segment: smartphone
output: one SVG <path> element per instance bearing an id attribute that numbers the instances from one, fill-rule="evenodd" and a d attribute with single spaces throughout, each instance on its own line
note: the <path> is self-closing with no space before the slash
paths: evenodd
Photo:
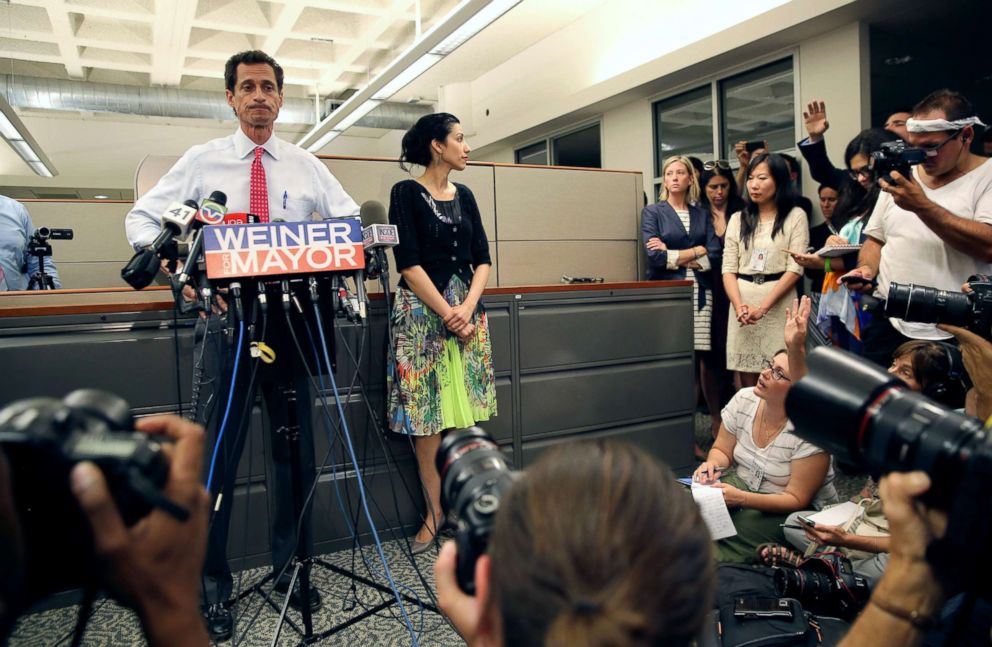
<path id="1" fill-rule="evenodd" d="M 745 142 L 745 149 L 748 153 L 752 153 L 759 149 L 765 148 L 765 142 L 762 140 L 755 141 L 749 141 Z"/>
<path id="2" fill-rule="evenodd" d="M 811 527 L 815 527 L 815 522 L 808 517 L 800 516 L 802 515 L 797 515 L 797 520 L 806 525 Z"/>
<path id="3" fill-rule="evenodd" d="M 843 276 L 840 280 L 846 284 L 862 284 L 870 288 L 874 288 L 877 287 L 877 283 L 873 280 L 861 277 L 855 276 Z"/>
<path id="4" fill-rule="evenodd" d="M 789 599 L 782 599 L 770 597 L 747 596 L 735 598 L 734 617 L 754 617 L 758 618 L 769 617 L 776 617 L 793 618 L 793 610 Z"/>

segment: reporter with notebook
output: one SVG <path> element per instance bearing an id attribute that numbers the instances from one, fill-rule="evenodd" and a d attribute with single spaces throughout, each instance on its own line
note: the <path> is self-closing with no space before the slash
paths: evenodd
<path id="1" fill-rule="evenodd" d="M 741 389 L 724 409 L 719 434 L 705 461 L 694 471 L 694 481 L 721 487 L 738 535 L 717 541 L 716 548 L 718 562 L 746 562 L 755 560 L 758 545 L 781 541 L 783 524 L 788 514 L 811 506 L 819 508 L 836 500 L 830 456 L 821 449 L 796 436 L 785 412 L 785 398 L 798 373 L 794 376 L 791 369 L 804 368 L 806 330 L 810 309 L 809 297 L 804 297 L 801 303 L 796 299 L 787 313 L 785 332 L 786 347 L 767 360 L 755 387 Z M 736 467 L 733 474 L 726 473 L 730 467 Z"/>

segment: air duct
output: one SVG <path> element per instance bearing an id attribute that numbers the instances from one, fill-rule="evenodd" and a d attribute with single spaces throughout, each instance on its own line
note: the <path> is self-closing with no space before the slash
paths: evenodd
<path id="1" fill-rule="evenodd" d="M 85 82 L 71 80 L 10 75 L 0 75 L 3 90 L 9 103 L 16 108 L 69 111 L 99 112 L 130 115 L 234 121 L 235 117 L 223 93 L 156 87 L 149 88 L 129 85 Z M 431 112 L 430 106 L 395 103 L 384 103 L 358 122 L 358 126 L 382 129 L 406 130 L 423 115 Z M 313 101 L 305 98 L 286 98 L 279 116 L 279 122 L 311 125 L 317 123 Z M 334 108 L 341 104 L 332 102 Z"/>

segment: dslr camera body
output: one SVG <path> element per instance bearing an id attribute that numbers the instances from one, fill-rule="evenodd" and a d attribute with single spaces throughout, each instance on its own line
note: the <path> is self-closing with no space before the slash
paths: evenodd
<path id="1" fill-rule="evenodd" d="M 475 565 L 479 557 L 486 552 L 498 511 L 515 477 L 509 462 L 492 437 L 480 427 L 472 427 L 451 431 L 442 441 L 436 456 L 436 463 L 442 484 L 442 507 L 445 515 L 453 513 L 458 519 L 455 541 L 457 548 L 456 577 L 460 588 L 467 594 L 475 595 Z"/>
<path id="2" fill-rule="evenodd" d="M 851 560 L 839 552 L 832 551 L 817 554 L 804 559 L 798 568 L 778 567 L 773 568 L 773 580 L 777 596 L 798 599 L 805 609 L 817 614 L 843 618 L 849 620 L 853 619 L 867 603 L 871 593 L 867 580 L 855 574 Z"/>
<path id="3" fill-rule="evenodd" d="M 904 178 L 911 179 L 911 166 L 922 163 L 926 158 L 926 153 L 923 149 L 910 147 L 903 139 L 882 143 L 879 150 L 872 152 L 869 161 L 869 168 L 872 172 L 875 179 L 883 179 L 889 183 L 894 183 L 890 173 L 897 170 Z"/>
<path id="4" fill-rule="evenodd" d="M 70 393 L 62 400 L 42 397 L 15 401 L 0 410 L 0 446 L 8 458 L 14 501 L 23 536 L 26 555 L 24 575 L 25 607 L 53 593 L 97 584 L 98 575 L 89 525 L 70 489 L 69 474 L 75 463 L 90 460 L 102 470 L 121 516 L 127 525 L 133 525 L 157 506 L 179 518 L 188 518 L 188 512 L 163 496 L 161 491 L 168 478 L 169 466 L 160 438 L 133 431 L 134 421 L 127 403 L 118 397 L 98 390 L 82 389 Z"/>
<path id="5" fill-rule="evenodd" d="M 986 339 L 992 340 L 992 279 L 983 273 L 969 276 L 968 282 L 972 291 L 968 293 L 943 290 L 931 287 L 894 283 L 890 285 L 885 311 L 886 316 L 902 319 L 910 322 L 933 323 L 944 323 L 968 329 Z"/>

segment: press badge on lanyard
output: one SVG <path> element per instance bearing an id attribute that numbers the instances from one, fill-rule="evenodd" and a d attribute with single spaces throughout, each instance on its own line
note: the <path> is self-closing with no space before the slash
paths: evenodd
<path id="1" fill-rule="evenodd" d="M 765 268 L 768 251 L 767 249 L 756 249 L 752 251 L 749 269 L 759 272 L 763 272 Z"/>

